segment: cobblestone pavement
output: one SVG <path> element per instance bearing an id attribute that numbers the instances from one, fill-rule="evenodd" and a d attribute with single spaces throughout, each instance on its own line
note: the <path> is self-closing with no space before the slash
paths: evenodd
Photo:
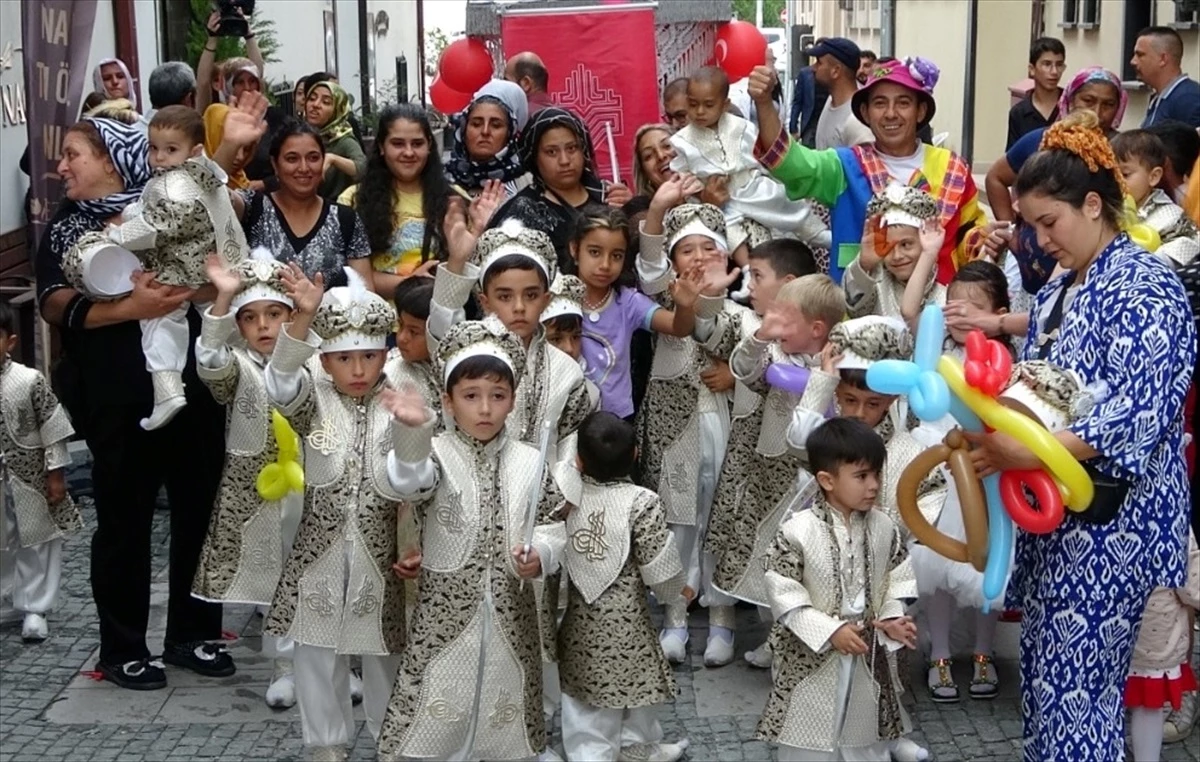
<path id="1" fill-rule="evenodd" d="M 297 709 L 275 713 L 262 702 L 271 663 L 259 653 L 259 619 L 249 607 L 229 607 L 225 626 L 240 637 L 230 645 L 240 671 L 227 681 L 202 678 L 168 667 L 168 690 L 143 693 L 125 692 L 80 674 L 94 666 L 99 630 L 88 584 L 88 531 L 70 539 L 65 551 L 64 584 L 59 608 L 50 618 L 51 638 L 41 645 L 23 645 L 17 624 L 0 626 L 0 762 L 184 760 L 280 760 L 303 759 Z M 690 738 L 690 760 L 771 760 L 770 746 L 752 737 L 769 681 L 768 674 L 737 663 L 714 671 L 703 667 L 704 630 L 702 613 L 694 624 L 689 663 L 675 668 L 681 694 L 674 704 L 660 711 L 668 739 Z M 915 673 L 916 695 L 907 698 L 915 729 L 913 738 L 929 747 L 937 761 L 997 762 L 1019 759 L 1020 718 L 1017 709 L 1015 664 L 1001 662 L 1002 694 L 991 702 L 965 700 L 957 705 L 933 705 L 920 687 L 924 678 Z M 165 613 L 166 513 L 158 512 L 154 529 L 156 581 L 151 619 L 152 651 L 160 642 Z M 1166 747 L 1163 758 L 1169 762 L 1200 762 L 1199 730 L 1186 741 Z M 753 610 L 739 610 L 747 643 L 738 642 L 738 652 L 755 645 L 765 631 Z M 352 760 L 374 759 L 374 746 L 360 719 Z M 969 681 L 969 663 L 955 672 L 962 687 Z M 94 513 L 85 498 L 85 518 L 94 526 Z"/>

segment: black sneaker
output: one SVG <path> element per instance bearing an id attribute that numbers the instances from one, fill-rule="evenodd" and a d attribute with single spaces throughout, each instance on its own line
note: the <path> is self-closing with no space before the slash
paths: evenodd
<path id="1" fill-rule="evenodd" d="M 116 684 L 120 687 L 131 690 L 156 690 L 165 688 L 167 684 L 162 662 L 157 660 L 147 659 L 142 659 L 118 665 L 112 665 L 101 662 L 97 662 L 97 670 L 102 678 Z"/>
<path id="2" fill-rule="evenodd" d="M 227 677 L 236 673 L 236 667 L 223 644 L 211 643 L 204 641 L 193 641 L 179 644 L 164 644 L 163 661 L 167 664 L 188 669 L 201 675 L 213 677 Z"/>

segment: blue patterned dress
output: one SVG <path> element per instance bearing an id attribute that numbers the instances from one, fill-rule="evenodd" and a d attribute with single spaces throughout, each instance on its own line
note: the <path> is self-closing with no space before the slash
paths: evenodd
<path id="1" fill-rule="evenodd" d="M 1130 480 L 1133 484 L 1115 519 L 1104 525 L 1087 524 L 1069 514 L 1059 529 L 1046 535 L 1019 534 L 1013 578 L 1009 588 L 1010 602 L 1024 610 L 1021 638 L 1021 692 L 1026 762 L 1123 760 L 1123 688 L 1145 603 L 1154 586 L 1175 587 L 1184 584 L 1189 488 L 1183 456 L 1182 411 L 1195 360 L 1195 324 L 1182 285 L 1171 269 L 1121 234 L 1097 257 L 1063 314 L 1059 335 L 1046 359 L 1078 373 L 1086 384 L 1107 386 L 1107 397 L 1070 429 L 1103 455 L 1095 464 L 1103 472 Z M 1039 330 L 1069 276 L 1050 282 L 1036 297 L 1025 358 L 1036 358 Z"/>

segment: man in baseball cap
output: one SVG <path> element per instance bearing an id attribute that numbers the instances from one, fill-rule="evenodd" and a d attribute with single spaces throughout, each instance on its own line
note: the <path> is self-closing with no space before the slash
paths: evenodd
<path id="1" fill-rule="evenodd" d="M 814 45 L 803 52 L 813 59 L 812 70 L 817 84 L 825 88 L 830 94 L 818 120 L 814 145 L 819 150 L 868 143 L 874 141 L 874 135 L 867 126 L 854 117 L 851 101 L 858 87 L 856 78 L 860 57 L 860 50 L 854 42 L 846 38 L 835 37 L 831 38 L 819 38 Z"/>

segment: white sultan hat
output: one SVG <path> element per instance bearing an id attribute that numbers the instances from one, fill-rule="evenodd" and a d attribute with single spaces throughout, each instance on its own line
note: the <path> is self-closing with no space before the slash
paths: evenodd
<path id="1" fill-rule="evenodd" d="M 1075 372 L 1038 360 L 1015 364 L 1007 387 L 998 397 L 999 401 L 1029 416 L 1043 425 L 1051 433 L 1064 430 L 1077 420 L 1087 415 L 1106 395 L 1103 388 L 1094 389 L 1086 386 Z"/>
<path id="2" fill-rule="evenodd" d="M 133 287 L 131 279 L 133 272 L 142 270 L 144 266 L 135 254 L 110 240 L 104 232 L 94 231 L 83 235 L 75 245 L 69 248 L 63 257 L 61 266 L 64 274 L 73 287 L 97 301 L 112 301 L 130 293 Z"/>
<path id="3" fill-rule="evenodd" d="M 582 318 L 583 314 L 582 301 L 587 286 L 576 276 L 570 275 L 560 275 L 551 288 L 552 296 L 551 300 L 540 316 L 540 322 L 545 323 L 555 318 L 566 315 L 576 315 Z"/>
<path id="4" fill-rule="evenodd" d="M 683 204 L 673 208 L 665 214 L 663 226 L 668 257 L 680 240 L 692 235 L 700 235 L 710 239 L 722 250 L 728 253 L 725 218 L 723 212 L 715 206 L 708 204 Z"/>
<path id="5" fill-rule="evenodd" d="M 472 258 L 472 263 L 479 267 L 479 277 L 481 285 L 489 269 L 505 256 L 515 255 L 527 258 L 539 267 L 545 275 L 547 284 L 553 283 L 557 275 L 557 255 L 553 242 L 546 233 L 526 226 L 517 219 L 508 219 L 496 227 L 484 231 L 479 237 Z"/>
<path id="6" fill-rule="evenodd" d="M 281 276 L 287 269 L 287 265 L 275 259 L 269 251 L 261 246 L 250 252 L 250 256 L 237 266 L 237 271 L 241 279 L 241 287 L 238 293 L 234 296 L 231 307 L 235 313 L 246 305 L 256 301 L 273 301 L 281 303 L 290 308 L 294 307 L 292 299 L 287 295 Z"/>
<path id="7" fill-rule="evenodd" d="M 939 213 L 936 200 L 927 192 L 919 188 L 903 185 L 893 181 L 881 192 L 872 197 L 868 203 L 866 213 L 868 218 L 878 216 L 883 226 L 901 225 L 920 228 L 925 221 L 937 218 Z"/>
<path id="8" fill-rule="evenodd" d="M 444 387 L 455 368 L 469 358 L 486 356 L 495 358 L 507 365 L 512 372 L 515 384 L 519 384 L 525 367 L 526 358 L 524 348 L 518 338 L 504 327 L 500 321 L 493 317 L 480 321 L 463 321 L 452 326 L 438 346 L 435 361 Z"/>
<path id="9" fill-rule="evenodd" d="M 395 330 L 396 314 L 393 306 L 381 297 L 369 291 L 360 275 L 350 267 L 345 267 L 349 286 L 330 288 L 325 294 L 313 320 L 313 329 L 322 340 L 320 353 L 362 350 L 381 350 L 387 348 L 387 338 Z"/>
<path id="10" fill-rule="evenodd" d="M 829 342 L 840 348 L 843 356 L 837 369 L 867 369 L 875 362 L 886 359 L 909 360 L 914 352 L 914 337 L 900 318 L 871 315 L 836 324 L 830 331 Z"/>

